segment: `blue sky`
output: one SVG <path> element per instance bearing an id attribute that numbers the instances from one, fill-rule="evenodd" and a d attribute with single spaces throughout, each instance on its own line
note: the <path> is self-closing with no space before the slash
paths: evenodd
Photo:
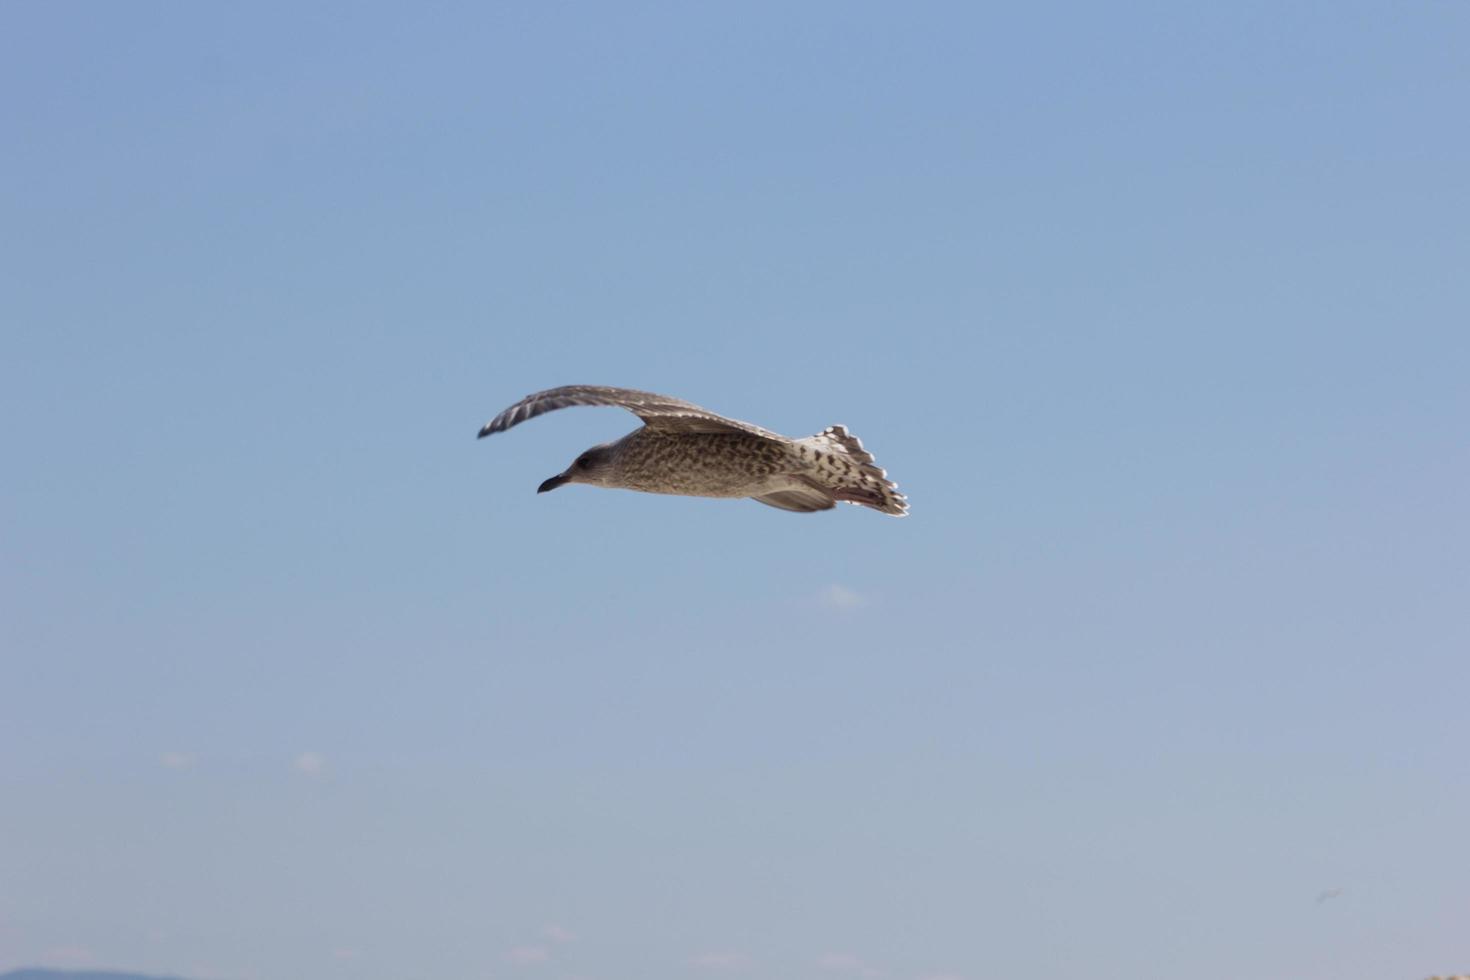
<path id="1" fill-rule="evenodd" d="M 0 496 L 0 966 L 94 964 L 222 980 L 477 978 L 484 980 L 938 980 L 1028 977 L 1374 980 L 1466 970 L 1470 553 L 1470 181 L 1470 5 L 1430 3 L 1189 5 L 729 4 L 312 5 L 8 4 L 0 15 L 1 408 L 6 446 Z M 569 382 L 647 387 L 798 436 L 841 422 L 862 437 L 912 500 L 902 522 L 856 508 L 794 516 L 751 504 L 535 485 L 635 421 L 615 409 L 563 411 L 477 444 L 478 426 L 526 392 Z"/>

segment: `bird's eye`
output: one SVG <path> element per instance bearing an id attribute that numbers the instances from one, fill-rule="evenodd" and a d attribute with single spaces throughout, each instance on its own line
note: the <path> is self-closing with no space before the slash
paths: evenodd
<path id="1" fill-rule="evenodd" d="M 576 468 L 585 470 L 589 467 L 590 463 L 589 457 L 583 456 L 577 459 L 575 463 Z"/>

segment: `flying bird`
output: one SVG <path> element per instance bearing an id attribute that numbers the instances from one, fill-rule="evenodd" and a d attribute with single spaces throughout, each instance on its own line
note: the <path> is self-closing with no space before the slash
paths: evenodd
<path id="1" fill-rule="evenodd" d="M 480 438 L 504 431 L 524 421 L 553 410 L 579 405 L 622 407 L 639 417 L 644 425 L 614 442 L 594 446 L 580 454 L 565 471 L 540 483 L 538 494 L 571 483 L 685 496 L 749 498 L 772 507 L 797 513 L 830 510 L 840 500 L 901 517 L 907 515 L 908 503 L 856 437 L 839 424 L 807 438 L 790 438 L 743 421 L 727 418 L 681 399 L 624 388 L 579 385 L 559 387 L 532 394 L 504 410 L 479 431 Z"/>

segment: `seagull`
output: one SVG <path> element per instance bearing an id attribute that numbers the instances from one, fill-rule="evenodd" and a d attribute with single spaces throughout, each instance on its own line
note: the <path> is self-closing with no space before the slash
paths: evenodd
<path id="1" fill-rule="evenodd" d="M 839 500 L 900 517 L 907 515 L 908 503 L 856 437 L 838 424 L 812 436 L 794 439 L 672 397 L 625 388 L 577 385 L 554 388 L 532 394 L 505 409 L 480 430 L 479 439 L 498 433 L 546 412 L 577 405 L 622 407 L 640 418 L 644 425 L 613 442 L 594 446 L 580 454 L 565 471 L 540 483 L 538 494 L 572 483 L 676 495 L 751 499 L 778 509 L 795 512 L 831 510 Z"/>

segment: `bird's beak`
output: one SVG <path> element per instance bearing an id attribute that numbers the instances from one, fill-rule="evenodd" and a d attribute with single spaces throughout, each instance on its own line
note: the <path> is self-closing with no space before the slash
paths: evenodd
<path id="1" fill-rule="evenodd" d="M 569 482 L 568 477 L 564 474 L 559 474 L 548 479 L 541 483 L 537 490 L 537 493 L 544 493 L 555 489 Z"/>

